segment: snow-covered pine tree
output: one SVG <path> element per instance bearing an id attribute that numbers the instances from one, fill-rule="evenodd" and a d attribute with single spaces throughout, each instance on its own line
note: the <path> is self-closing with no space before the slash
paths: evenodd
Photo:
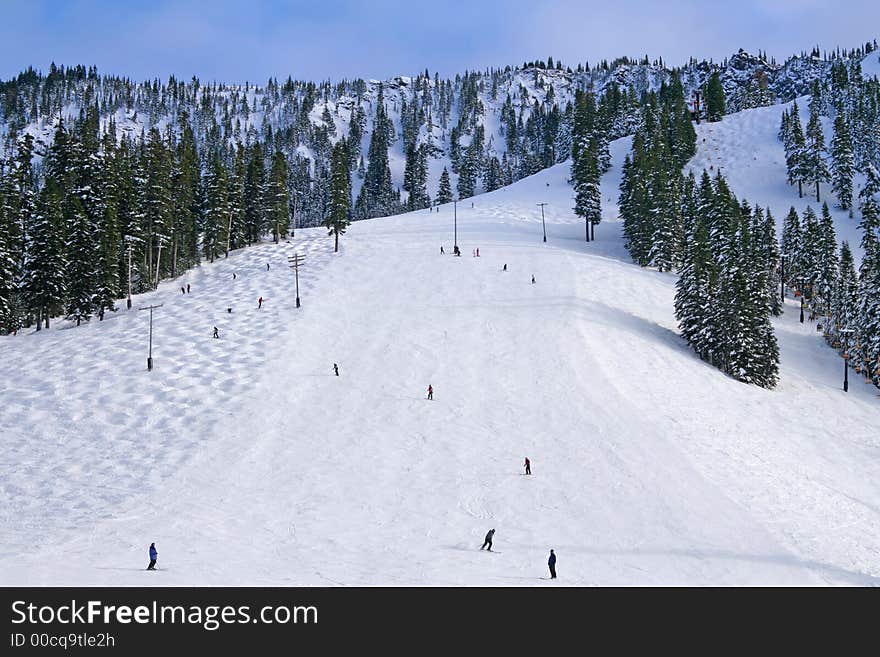
<path id="1" fill-rule="evenodd" d="M 821 96 L 819 92 L 819 82 L 815 80 L 810 105 L 810 116 L 806 131 L 806 145 L 805 156 L 806 180 L 815 184 L 816 196 L 816 203 L 820 202 L 820 183 L 830 180 L 830 173 L 824 158 L 825 142 L 820 120 L 821 102 Z"/>
<path id="2" fill-rule="evenodd" d="M 57 314 L 62 310 L 65 297 L 65 276 L 66 262 L 63 238 L 65 232 L 62 200 L 57 189 L 52 185 L 45 185 L 39 195 L 34 214 L 28 250 L 24 265 L 23 288 L 28 311 L 35 316 L 37 331 L 45 324 L 46 329 L 50 327 L 50 317 Z"/>
<path id="3" fill-rule="evenodd" d="M 814 296 L 813 307 L 827 317 L 832 311 L 833 298 L 838 276 L 838 245 L 832 217 L 826 201 L 823 205 L 821 217 L 819 224 L 818 247 L 818 259 L 813 289 Z"/>
<path id="4" fill-rule="evenodd" d="M 842 342 L 841 329 L 855 329 L 859 306 L 858 302 L 859 282 L 855 269 L 853 256 L 848 243 L 844 241 L 840 247 L 839 268 L 839 274 L 835 287 L 831 318 L 826 335 L 830 342 Z"/>
<path id="5" fill-rule="evenodd" d="M 803 232 L 801 227 L 800 218 L 795 208 L 792 205 L 784 221 L 781 242 L 781 254 L 784 280 L 787 285 L 792 286 L 797 276 L 801 274 L 801 255 L 803 244 Z"/>
<path id="6" fill-rule="evenodd" d="M 225 248 L 225 235 L 230 215 L 230 209 L 227 169 L 219 153 L 213 153 L 207 172 L 203 179 L 203 200 L 202 243 L 203 255 L 209 262 L 213 262 Z"/>
<path id="7" fill-rule="evenodd" d="M 436 200 L 438 204 L 445 204 L 453 201 L 453 199 L 449 173 L 445 166 L 440 177 L 439 186 Z"/>
<path id="8" fill-rule="evenodd" d="M 331 183 L 330 206 L 324 225 L 328 230 L 328 235 L 334 235 L 334 252 L 338 252 L 339 236 L 345 232 L 350 222 L 351 212 L 351 186 L 347 146 L 341 139 L 333 149 L 331 168 Z"/>
<path id="9" fill-rule="evenodd" d="M 287 161 L 284 155 L 280 150 L 276 150 L 272 158 L 271 167 L 265 189 L 263 202 L 267 222 L 273 232 L 273 236 L 276 243 L 288 236 L 290 227 L 290 203 L 288 183 L 288 172 Z M 347 149 L 348 145 L 342 137 L 343 146 Z"/>
<path id="10" fill-rule="evenodd" d="M 798 184 L 799 199 L 803 196 L 802 186 L 807 179 L 808 173 L 806 165 L 806 141 L 803 131 L 797 102 L 795 100 L 788 121 L 789 138 L 786 143 L 786 166 L 789 184 Z"/>
<path id="11" fill-rule="evenodd" d="M 834 124 L 834 136 L 831 142 L 832 167 L 831 174 L 833 191 L 841 208 L 849 211 L 852 217 L 853 193 L 854 159 L 852 140 L 845 111 L 842 102 L 838 108 Z"/>
<path id="12" fill-rule="evenodd" d="M 264 205 L 266 182 L 266 174 L 264 153 L 262 144 L 258 140 L 250 149 L 247 168 L 247 175 L 245 183 L 245 210 L 247 239 L 249 244 L 253 244 L 261 239 L 266 230 L 265 209 Z"/>
<path id="13" fill-rule="evenodd" d="M 859 193 L 858 197 L 861 220 L 859 226 L 862 231 L 862 248 L 867 252 L 869 245 L 880 240 L 880 171 L 869 163 L 865 172 L 866 181 Z"/>
<path id="14" fill-rule="evenodd" d="M 574 205 L 574 213 L 585 220 L 586 241 L 589 242 L 591 238 L 591 227 L 601 221 L 601 199 L 598 155 L 595 143 L 591 142 L 585 147 L 579 148 L 577 159 L 573 171 L 575 207 Z"/>
<path id="15" fill-rule="evenodd" d="M 69 199 L 67 221 L 67 263 L 65 287 L 67 291 L 66 317 L 80 325 L 82 321 L 90 319 L 95 307 L 94 297 L 95 283 L 95 258 L 96 248 L 94 227 L 87 214 L 78 195 L 73 194 Z"/>
<path id="16" fill-rule="evenodd" d="M 710 122 L 720 121 L 726 112 L 726 103 L 725 94 L 718 71 L 714 71 L 709 80 L 705 91 L 707 118 Z"/>

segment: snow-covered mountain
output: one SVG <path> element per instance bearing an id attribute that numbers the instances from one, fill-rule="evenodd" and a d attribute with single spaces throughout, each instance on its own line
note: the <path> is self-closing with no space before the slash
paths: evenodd
<path id="1" fill-rule="evenodd" d="M 29 70 L 8 81 L 0 81 L 0 149 L 11 155 L 16 137 L 25 132 L 35 135 L 37 158 L 49 146 L 59 116 L 72 123 L 89 104 L 98 106 L 103 129 L 114 123 L 117 135 L 139 136 L 153 127 L 178 133 L 185 121 L 193 126 L 203 159 L 209 150 L 262 141 L 266 154 L 279 147 L 293 163 L 291 177 L 307 170 L 306 178 L 291 180 L 302 199 L 329 160 L 330 145 L 350 132 L 353 118 L 361 124 L 360 157 L 366 158 L 380 86 L 393 131 L 389 160 L 394 185 L 403 189 L 407 144 L 428 145 L 428 192 L 434 198 L 443 167 L 451 168 L 453 189 L 457 180 L 457 151 L 466 148 L 477 129 L 483 133 L 482 163 L 496 156 L 503 166 L 505 184 L 569 158 L 572 106 L 575 90 L 593 90 L 600 98 L 610 92 L 616 96 L 611 138 L 632 133 L 639 97 L 679 75 L 688 99 L 718 71 L 727 97 L 728 111 L 783 102 L 808 93 L 814 80 L 828 77 L 833 61 L 871 61 L 877 58 L 876 43 L 863 48 L 821 56 L 818 52 L 793 56 L 781 64 L 741 50 L 720 63 L 694 60 L 675 70 L 658 61 L 620 59 L 595 65 L 570 67 L 551 60 L 479 72 L 467 72 L 445 80 L 427 72 L 384 80 L 342 80 L 334 83 L 271 79 L 266 85 L 206 83 L 196 79 L 136 82 L 116 75 L 100 75 L 95 68 L 53 66 L 47 74 Z M 352 191 L 356 197 L 362 180 L 355 175 Z M 475 192 L 485 191 L 488 182 L 481 178 Z"/>
<path id="2" fill-rule="evenodd" d="M 612 169 L 602 177 L 603 217 L 594 242 L 583 242 L 583 224 L 572 215 L 568 165 L 558 165 L 464 204 L 352 224 L 337 255 L 324 229 L 300 229 L 291 241 L 244 248 L 136 297 L 134 308 L 79 327 L 57 321 L 49 331 L 0 337 L 3 460 L 0 472 L 0 581 L 8 585 L 545 585 L 548 549 L 558 554 L 556 585 L 871 585 L 880 582 L 878 391 L 851 372 L 850 392 L 841 392 L 842 362 L 809 321 L 801 324 L 793 297 L 774 324 L 781 351 L 780 382 L 773 391 L 739 383 L 697 358 L 678 334 L 673 309 L 676 275 L 633 266 L 623 247 L 616 203 L 621 164 L 632 139 L 611 143 Z M 723 166 L 737 195 L 765 205 L 805 204 L 787 184 L 775 133 L 781 108 L 751 110 L 699 128 L 695 165 Z M 300 277 L 302 307 L 297 310 L 287 256 L 306 254 Z M 154 317 L 153 372 L 145 370 L 149 303 L 163 304 Z M 143 573 L 150 542 L 159 549 L 159 572 Z M 496 528 L 493 554 L 478 550 L 488 529 Z M 449 256 L 455 229 L 464 257 Z M 855 221 L 835 211 L 838 233 Z M 531 459 L 532 476 L 522 474 L 523 457 Z M 546 245 L 538 202 L 545 202 Z"/>

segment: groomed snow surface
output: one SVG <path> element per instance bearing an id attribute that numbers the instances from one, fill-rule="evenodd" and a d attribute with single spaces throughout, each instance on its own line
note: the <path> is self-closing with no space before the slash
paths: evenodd
<path id="1" fill-rule="evenodd" d="M 773 392 L 738 383 L 698 359 L 678 336 L 673 311 L 675 276 L 633 266 L 623 250 L 615 203 L 620 165 L 630 140 L 613 143 L 614 169 L 602 179 L 606 213 L 593 244 L 583 242 L 584 225 L 572 218 L 567 164 L 458 205 L 459 258 L 453 257 L 453 207 L 355 223 L 335 255 L 323 229 L 300 230 L 290 242 L 249 248 L 172 280 L 101 322 L 0 339 L 0 436 L 0 584 L 9 585 L 872 585 L 880 582 L 880 396 L 851 371 L 849 394 L 842 392 L 842 362 L 809 322 L 801 325 L 793 298 L 775 325 L 781 348 L 780 384 Z M 164 303 L 154 316 L 154 372 L 145 371 L 148 315 L 136 307 Z M 300 277 L 302 308 L 296 309 L 288 254 L 307 255 Z M 755 203 L 777 203 L 741 188 L 749 176 L 733 180 L 734 191 Z M 150 542 L 159 548 L 159 572 L 144 572 Z M 776 164 L 776 194 L 797 199 Z M 559 580 L 546 579 L 549 548 L 557 553 Z M 494 553 L 479 551 L 486 531 L 495 527 Z M 539 201 L 546 206 L 548 243 L 542 243 Z M 740 121 L 761 135 L 763 121 Z M 532 460 L 532 476 L 522 474 L 525 456 Z"/>

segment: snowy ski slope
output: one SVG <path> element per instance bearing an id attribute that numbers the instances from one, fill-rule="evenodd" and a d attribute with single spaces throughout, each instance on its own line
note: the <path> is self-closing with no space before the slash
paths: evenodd
<path id="1" fill-rule="evenodd" d="M 335 255 L 323 229 L 300 230 L 290 243 L 244 249 L 135 299 L 135 307 L 162 302 L 154 318 L 154 372 L 145 372 L 148 313 L 122 310 L 102 322 L 0 339 L 0 437 L 0 585 L 51 585 L 874 585 L 880 581 L 880 396 L 852 372 L 850 393 L 841 391 L 842 362 L 808 323 L 800 325 L 794 299 L 776 325 L 782 356 L 779 387 L 771 392 L 735 382 L 696 358 L 678 336 L 672 306 L 675 276 L 632 266 L 623 250 L 615 207 L 619 169 L 630 140 L 613 143 L 614 168 L 603 180 L 604 219 L 594 244 L 583 243 L 583 225 L 572 217 L 567 164 L 458 206 L 458 235 L 463 257 L 452 257 L 453 207 L 355 223 Z M 719 157 L 736 193 L 759 204 L 797 201 L 765 139 L 772 108 L 748 111 L 702 129 L 697 163 Z M 307 254 L 300 276 L 302 308 L 296 309 L 287 255 Z M 159 572 L 145 573 L 147 546 L 156 541 Z M 549 548 L 557 552 L 559 580 L 546 580 Z M 478 549 L 488 529 L 496 528 L 493 555 Z M 760 176 L 734 170 L 754 153 Z M 541 243 L 541 201 L 546 207 L 548 244 Z M 754 181 L 780 182 L 772 199 Z M 522 475 L 525 455 L 531 459 L 533 476 Z M 424 399 L 430 382 L 435 400 Z"/>

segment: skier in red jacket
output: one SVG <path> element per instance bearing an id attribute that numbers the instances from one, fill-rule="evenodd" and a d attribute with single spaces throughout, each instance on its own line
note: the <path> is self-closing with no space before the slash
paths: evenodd
<path id="1" fill-rule="evenodd" d="M 427 399 L 432 401 L 433 397 L 433 389 L 431 385 L 429 384 L 427 391 Z"/>

